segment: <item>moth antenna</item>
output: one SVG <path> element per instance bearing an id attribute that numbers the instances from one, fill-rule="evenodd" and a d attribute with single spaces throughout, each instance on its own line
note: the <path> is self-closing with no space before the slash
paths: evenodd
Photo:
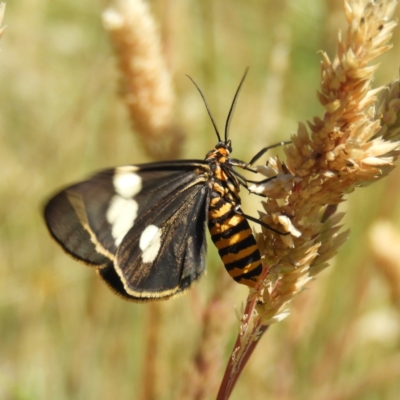
<path id="1" fill-rule="evenodd" d="M 200 88 L 192 78 L 188 75 L 186 75 L 192 82 L 195 86 L 199 92 L 202 98 L 212 123 L 219 142 L 221 142 L 221 138 L 216 124 L 211 112 L 208 104 L 204 94 L 203 93 Z"/>
<path id="2" fill-rule="evenodd" d="M 225 139 L 225 143 L 227 143 L 228 139 L 229 129 L 232 118 L 237 101 L 238 96 L 240 92 L 241 88 L 249 70 L 249 67 L 247 67 L 243 76 L 240 82 L 233 99 L 227 118 L 225 126 L 225 133 L 224 131 Z"/>

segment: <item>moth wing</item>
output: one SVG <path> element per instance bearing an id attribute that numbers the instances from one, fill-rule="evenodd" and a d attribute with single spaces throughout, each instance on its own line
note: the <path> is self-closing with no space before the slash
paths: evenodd
<path id="1" fill-rule="evenodd" d="M 48 230 L 52 236 L 68 254 L 80 261 L 90 265 L 99 266 L 113 260 L 116 249 L 115 243 L 111 236 L 110 226 L 107 222 L 105 213 L 114 193 L 112 185 L 112 171 L 105 171 L 90 179 L 64 189 L 49 200 L 44 209 L 44 216 Z"/>
<path id="2" fill-rule="evenodd" d="M 201 275 L 204 269 L 206 207 L 208 206 L 208 187 L 205 183 L 207 179 L 208 167 L 204 162 L 195 160 L 181 161 L 128 166 L 124 166 L 98 173 L 90 179 L 71 186 L 61 191 L 48 202 L 44 212 L 46 223 L 51 234 L 67 253 L 79 260 L 100 268 L 100 274 L 114 290 L 134 299 L 143 299 L 157 297 L 168 297 L 183 290 Z M 150 225 L 160 229 L 160 252 L 153 261 L 150 256 L 155 253 L 154 247 L 144 247 L 143 240 L 148 239 L 151 232 L 143 235 Z M 143 272 L 146 268 L 158 276 L 152 276 Z M 117 276 L 125 289 L 122 291 Z M 194 264 L 199 265 L 198 269 L 192 268 Z M 185 245 L 178 244 L 185 240 Z M 165 284 L 160 284 L 163 278 Z"/>
<path id="3" fill-rule="evenodd" d="M 208 186 L 203 184 L 184 188 L 180 191 L 173 192 L 168 198 L 164 198 L 162 203 L 156 205 L 146 214 L 140 215 L 135 225 L 124 238 L 116 253 L 114 262 L 98 270 L 100 275 L 114 291 L 131 300 L 144 301 L 154 299 L 166 299 L 183 292 L 205 272 L 206 239 L 206 226 L 208 203 Z"/>

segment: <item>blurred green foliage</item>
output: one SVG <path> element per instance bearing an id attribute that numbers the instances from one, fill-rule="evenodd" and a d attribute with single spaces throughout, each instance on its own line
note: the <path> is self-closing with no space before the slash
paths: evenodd
<path id="1" fill-rule="evenodd" d="M 219 287 L 217 270 L 223 268 L 214 248 L 210 245 L 208 275 L 188 295 L 157 305 L 126 303 L 111 293 L 89 269 L 71 260 L 49 239 L 40 212 L 45 199 L 56 189 L 104 167 L 149 161 L 131 130 L 125 107 L 118 95 L 118 73 L 107 33 L 102 28 L 101 13 L 109 2 L 50 0 L 8 1 L 4 23 L 8 25 L 1 42 L 0 65 L 0 379 L 0 398 L 12 400 L 49 399 L 140 399 L 145 385 L 153 386 L 156 400 L 177 399 L 185 382 L 185 372 L 193 360 L 202 330 L 202 312 L 212 291 Z M 319 81 L 320 49 L 333 56 L 337 29 L 345 26 L 341 2 L 336 0 L 260 1 L 229 0 L 181 1 L 149 1 L 161 33 L 166 60 L 172 72 L 177 93 L 176 116 L 186 135 L 184 158 L 202 158 L 216 141 L 199 95 L 184 74 L 190 74 L 204 90 L 219 126 L 223 125 L 234 91 L 247 65 L 251 68 L 236 109 L 231 129 L 235 158 L 248 159 L 260 148 L 280 140 L 288 140 L 299 122 L 323 113 L 315 97 Z M 346 222 L 353 233 L 329 269 L 293 302 L 293 315 L 267 332 L 233 393 L 232 399 L 350 399 L 354 400 L 397 399 L 400 392 L 400 312 L 391 301 L 389 288 L 372 259 L 367 238 L 368 230 L 376 218 L 388 218 L 399 227 L 399 173 L 396 169 L 389 178 L 356 192 L 342 208 L 348 211 Z M 225 297 L 227 303 L 226 330 L 220 338 L 224 366 L 237 331 L 234 310 L 245 299 L 246 289 L 233 285 Z M 400 61 L 399 30 L 395 31 L 394 49 L 384 57 L 375 83 L 383 84 L 397 77 Z M 154 381 L 144 382 L 150 335 L 157 335 L 157 346 L 153 349 Z M 390 320 L 398 325 L 379 323 L 383 334 L 373 336 L 375 322 Z M 255 215 L 257 203 L 244 203 Z"/>

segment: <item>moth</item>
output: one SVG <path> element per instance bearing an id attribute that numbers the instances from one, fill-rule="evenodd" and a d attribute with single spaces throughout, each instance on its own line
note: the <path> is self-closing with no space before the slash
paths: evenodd
<path id="1" fill-rule="evenodd" d="M 208 152 L 204 160 L 181 160 L 122 166 L 100 172 L 88 179 L 65 188 L 49 200 L 44 209 L 44 218 L 51 235 L 67 253 L 77 260 L 94 267 L 99 275 L 115 293 L 130 301 L 145 301 L 171 298 L 185 291 L 204 274 L 206 259 L 206 224 L 227 271 L 236 282 L 253 288 L 262 271 L 261 255 L 248 221 L 254 221 L 280 234 L 284 234 L 263 223 L 258 219 L 243 213 L 239 193 L 241 186 L 248 189 L 248 183 L 252 182 L 236 171 L 238 167 L 256 173 L 251 165 L 269 149 L 282 143 L 262 149 L 248 164 L 230 157 L 232 145 L 228 132 L 237 98 L 247 73 L 246 71 L 236 91 L 226 120 L 224 136 L 222 140 L 204 95 L 196 83 L 192 80 L 202 97 L 214 128 L 218 141 L 214 149 Z"/>

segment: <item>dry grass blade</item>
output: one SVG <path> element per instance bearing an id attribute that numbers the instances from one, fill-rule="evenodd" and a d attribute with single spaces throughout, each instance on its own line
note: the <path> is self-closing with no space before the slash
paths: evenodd
<path id="1" fill-rule="evenodd" d="M 285 317 L 288 304 L 316 274 L 328 266 L 328 260 L 333 257 L 348 236 L 348 232 L 339 232 L 342 213 L 336 213 L 336 206 L 343 201 L 344 196 L 359 186 L 367 185 L 385 176 L 393 167 L 393 163 L 399 156 L 399 130 L 393 121 L 397 121 L 398 96 L 383 96 L 378 104 L 377 110 L 386 110 L 385 114 L 375 111 L 376 94 L 384 88 L 371 90 L 371 84 L 376 66 L 368 63 L 392 47 L 388 44 L 396 23 L 391 20 L 396 4 L 393 0 L 371 2 L 356 0 L 345 0 L 345 12 L 349 28 L 343 36 L 339 35 L 337 54 L 332 61 L 323 51 L 321 67 L 321 88 L 317 98 L 325 109 L 325 115 L 305 124 L 299 124 L 297 134 L 292 136 L 292 144 L 285 149 L 286 157 L 285 163 L 277 158 L 270 159 L 268 165 L 258 167 L 259 172 L 267 177 L 274 176 L 278 177 L 265 184 L 253 185 L 252 191 L 266 196 L 263 206 L 262 221 L 280 231 L 290 232 L 289 236 L 281 236 L 267 229 L 257 237 L 267 268 L 265 278 L 256 291 L 250 292 L 247 304 L 257 303 L 250 319 L 243 320 L 237 342 L 233 351 L 218 399 L 227 399 L 241 371 L 249 348 L 257 342 L 268 325 Z"/>

